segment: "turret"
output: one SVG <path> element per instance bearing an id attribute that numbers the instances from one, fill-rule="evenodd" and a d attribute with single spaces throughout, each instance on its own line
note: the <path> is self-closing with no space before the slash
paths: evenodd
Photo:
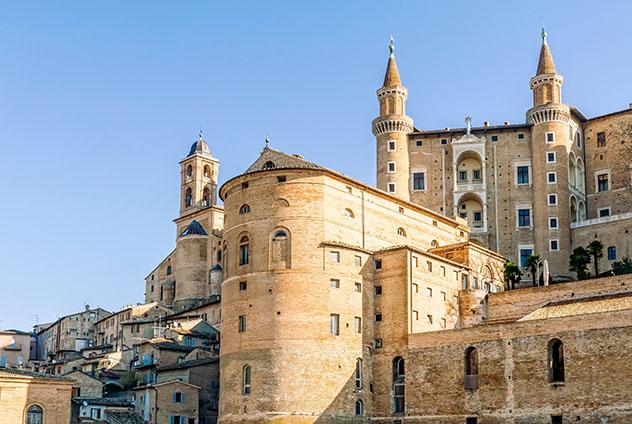
<path id="1" fill-rule="evenodd" d="M 380 115 L 372 122 L 372 129 L 377 141 L 377 188 L 395 195 L 405 200 L 410 200 L 409 177 L 409 167 L 408 134 L 413 131 L 413 120 L 406 115 L 406 109 L 407 89 L 402 84 L 394 55 L 395 45 L 392 38 L 389 46 L 390 54 L 384 79 L 383 85 L 377 92 L 380 108 Z"/>
<path id="2" fill-rule="evenodd" d="M 207 279 L 208 234 L 201 224 L 194 219 L 180 235 L 177 240 L 176 256 L 175 289 L 173 306 L 177 311 L 200 302 L 208 296 L 209 289 Z"/>

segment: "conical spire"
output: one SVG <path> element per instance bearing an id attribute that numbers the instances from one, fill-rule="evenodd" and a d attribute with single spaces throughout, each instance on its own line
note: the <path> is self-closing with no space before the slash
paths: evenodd
<path id="1" fill-rule="evenodd" d="M 390 54 L 384 79 L 383 87 L 393 87 L 402 85 L 394 55 L 395 45 L 393 37 L 391 35 L 389 46 Z"/>
<path id="2" fill-rule="evenodd" d="M 542 35 L 542 44 L 539 59 L 537 70 L 537 75 L 544 74 L 555 74 L 556 70 L 552 55 L 549 48 L 547 41 L 547 34 L 543 27 L 541 35 Z"/>

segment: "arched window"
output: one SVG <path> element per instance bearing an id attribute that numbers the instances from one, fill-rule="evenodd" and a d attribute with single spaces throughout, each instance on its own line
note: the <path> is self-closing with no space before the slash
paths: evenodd
<path id="1" fill-rule="evenodd" d="M 167 272 L 166 270 L 167 275 L 171 275 L 172 273 L 172 267 L 170 264 L 167 268 Z"/>
<path id="2" fill-rule="evenodd" d="M 203 206 L 209 206 L 210 204 L 210 192 L 208 188 L 205 188 L 204 187 L 202 200 Z"/>
<path id="3" fill-rule="evenodd" d="M 240 207 L 239 212 L 240 215 L 248 213 L 251 211 L 250 207 L 248 204 L 244 204 Z"/>
<path id="4" fill-rule="evenodd" d="M 245 365 L 242 370 L 242 394 L 245 395 L 249 395 L 251 392 L 251 368 L 249 365 Z"/>
<path id="5" fill-rule="evenodd" d="M 350 218 L 354 218 L 354 214 L 352 210 L 348 208 L 347 207 L 344 211 L 344 216 Z"/>
<path id="6" fill-rule="evenodd" d="M 478 355 L 478 351 L 475 347 L 471 346 L 466 349 L 465 354 L 465 389 L 477 389 L 479 386 L 479 375 L 478 366 L 479 360 Z"/>
<path id="7" fill-rule="evenodd" d="M 392 367 L 393 387 L 393 413 L 400 414 L 405 412 L 405 374 L 404 359 L 399 356 L 393 359 Z"/>
<path id="8" fill-rule="evenodd" d="M 210 178 L 211 176 L 211 171 L 209 166 L 205 164 L 203 172 L 203 176 L 206 178 Z"/>
<path id="9" fill-rule="evenodd" d="M 240 240 L 239 245 L 239 265 L 245 265 L 249 264 L 249 239 L 247 236 L 243 236 Z"/>
<path id="10" fill-rule="evenodd" d="M 362 400 L 356 400 L 355 405 L 355 416 L 363 416 L 363 404 Z"/>
<path id="11" fill-rule="evenodd" d="M 186 189 L 185 194 L 185 206 L 187 207 L 191 207 L 193 199 L 192 198 L 192 191 L 190 187 Z"/>
<path id="12" fill-rule="evenodd" d="M 432 240 L 431 245 L 432 248 L 436 248 L 439 247 L 439 244 L 437 240 Z"/>
<path id="13" fill-rule="evenodd" d="M 561 340 L 557 339 L 552 339 L 548 345 L 548 353 L 549 375 L 549 382 L 554 383 L 565 382 L 564 363 L 564 357 L 563 344 Z"/>
<path id="14" fill-rule="evenodd" d="M 406 232 L 404 228 L 400 227 L 399 229 L 398 227 L 397 234 L 400 236 L 404 236 L 404 237 L 406 236 Z"/>
<path id="15" fill-rule="evenodd" d="M 362 359 L 357 359 L 356 361 L 355 376 L 355 386 L 356 390 L 362 390 L 363 386 L 363 363 Z"/>
<path id="16" fill-rule="evenodd" d="M 270 265 L 272 269 L 283 269 L 291 267 L 291 245 L 289 232 L 285 229 L 281 228 L 274 231 L 272 235 L 270 250 Z"/>
<path id="17" fill-rule="evenodd" d="M 187 177 L 192 177 L 193 173 L 193 169 L 191 165 L 188 165 L 186 169 L 186 173 Z"/>
<path id="18" fill-rule="evenodd" d="M 275 163 L 271 161 L 267 161 L 263 166 L 262 170 L 263 169 L 272 169 L 276 168 L 276 167 Z"/>
<path id="19" fill-rule="evenodd" d="M 27 424 L 42 424 L 43 422 L 43 411 L 41 407 L 36 405 L 33 405 L 28 408 L 27 413 Z"/>

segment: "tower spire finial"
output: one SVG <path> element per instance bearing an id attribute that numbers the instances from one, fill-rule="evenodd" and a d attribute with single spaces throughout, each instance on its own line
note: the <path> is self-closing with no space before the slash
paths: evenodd
<path id="1" fill-rule="evenodd" d="M 545 29 L 543 24 L 541 31 L 542 42 L 543 44 L 547 44 L 547 38 L 548 34 Z"/>
<path id="2" fill-rule="evenodd" d="M 390 53 L 390 57 L 394 57 L 395 45 L 394 39 L 392 34 L 390 37 L 389 48 Z"/>
<path id="3" fill-rule="evenodd" d="M 198 133 L 198 138 L 199 140 L 203 140 L 203 129 L 204 128 L 200 127 L 199 134 Z"/>
<path id="4" fill-rule="evenodd" d="M 266 149 L 269 148 L 270 143 L 270 139 L 269 135 L 266 135 L 265 140 L 265 147 Z"/>

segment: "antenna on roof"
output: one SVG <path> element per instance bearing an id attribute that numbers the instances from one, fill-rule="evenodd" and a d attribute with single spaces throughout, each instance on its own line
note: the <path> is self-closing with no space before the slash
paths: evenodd
<path id="1" fill-rule="evenodd" d="M 269 135 L 266 135 L 265 142 L 265 148 L 269 148 L 270 143 L 270 139 Z"/>

